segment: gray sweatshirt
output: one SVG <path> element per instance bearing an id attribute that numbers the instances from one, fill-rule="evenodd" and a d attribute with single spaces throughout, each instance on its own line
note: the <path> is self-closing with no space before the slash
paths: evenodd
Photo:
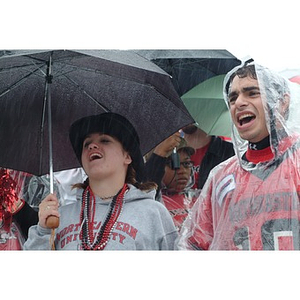
<path id="1" fill-rule="evenodd" d="M 125 193 L 123 209 L 121 214 L 111 235 L 108 243 L 104 250 L 174 250 L 174 242 L 178 234 L 171 217 L 165 206 L 154 199 L 156 191 L 144 192 L 129 184 L 129 190 Z M 80 235 L 81 226 L 80 222 L 81 200 L 83 189 L 77 193 L 77 202 L 75 203 L 60 207 L 60 224 L 55 233 L 55 245 L 57 250 L 82 250 L 81 245 Z M 46 229 L 38 225 L 30 227 L 28 238 L 24 245 L 24 250 L 51 250 L 50 242 L 51 229 Z M 110 201 L 104 201 L 96 196 L 96 207 L 94 233 L 98 232 L 102 222 L 104 222 L 109 206 Z"/>

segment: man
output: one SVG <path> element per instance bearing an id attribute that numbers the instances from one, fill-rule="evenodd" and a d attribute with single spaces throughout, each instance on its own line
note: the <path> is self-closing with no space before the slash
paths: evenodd
<path id="1" fill-rule="evenodd" d="M 217 165 L 223 161 L 234 155 L 233 144 L 229 141 L 222 137 L 209 135 L 195 125 L 188 125 L 182 129 L 187 144 L 196 150 L 195 154 L 191 158 L 194 163 L 195 184 L 194 187 L 196 189 L 202 189 L 210 171 Z"/>
<path id="2" fill-rule="evenodd" d="M 151 151 L 145 155 L 145 170 L 147 179 L 156 183 L 158 187 L 156 195 L 156 200 L 160 201 L 161 197 L 160 193 L 161 189 L 162 179 L 164 175 L 165 171 L 165 166 L 170 152 L 175 148 L 179 146 L 181 139 L 180 134 L 181 133 L 177 132 L 167 138 L 158 145 Z"/>
<path id="3" fill-rule="evenodd" d="M 299 135 L 292 133 L 287 126 L 287 121 L 291 99 L 287 81 L 278 75 L 259 65 L 250 64 L 237 67 L 226 75 L 224 83 L 224 93 L 234 126 L 233 140 L 237 154 L 213 169 L 200 195 L 182 229 L 178 244 L 178 249 L 229 250 L 285 250 L 300 249 L 299 226 L 300 213 L 299 206 L 300 178 L 299 141 Z"/>
<path id="4" fill-rule="evenodd" d="M 187 145 L 195 149 L 195 153 L 190 157 L 194 164 L 193 171 L 193 176 L 194 183 L 192 188 L 196 190 L 200 190 L 202 189 L 210 171 L 218 164 L 234 155 L 233 145 L 229 140 L 224 137 L 215 136 L 209 135 L 192 123 L 182 129 Z M 177 132 L 176 133 L 167 138 L 156 147 L 152 153 L 147 156 L 146 168 L 148 179 L 158 183 L 158 192 L 161 187 L 161 183 L 164 173 L 164 168 L 168 152 L 179 145 L 181 133 Z M 157 199 L 159 199 L 159 193 L 157 193 Z"/>

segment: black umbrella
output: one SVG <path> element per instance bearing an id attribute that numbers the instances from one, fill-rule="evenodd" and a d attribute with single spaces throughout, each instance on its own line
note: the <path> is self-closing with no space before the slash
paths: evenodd
<path id="1" fill-rule="evenodd" d="M 172 76 L 172 82 L 179 96 L 181 96 L 198 84 L 208 79 L 217 75 L 225 74 L 236 66 L 240 64 L 240 60 L 239 60 L 229 52 L 226 50 L 167 50 L 135 50 L 135 52 L 152 61 Z"/>
<path id="2" fill-rule="evenodd" d="M 78 167 L 79 164 L 69 142 L 68 133 L 69 127 L 72 122 L 82 117 L 109 111 L 115 112 L 123 115 L 129 119 L 137 129 L 141 142 L 142 154 L 146 153 L 167 137 L 184 126 L 194 122 L 172 85 L 169 76 L 154 64 L 149 61 L 130 51 L 110 50 L 94 50 L 70 51 L 58 50 L 48 51 L 44 50 L 32 51 L 19 50 L 21 51 L 0 51 L 0 166 L 37 175 L 49 174 L 51 179 L 54 171 L 58 171 Z"/>

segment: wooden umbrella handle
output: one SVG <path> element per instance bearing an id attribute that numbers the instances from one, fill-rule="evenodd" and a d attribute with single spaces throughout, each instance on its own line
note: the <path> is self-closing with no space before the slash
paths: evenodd
<path id="1" fill-rule="evenodd" d="M 58 228 L 59 224 L 59 218 L 55 216 L 49 216 L 46 220 L 46 226 L 49 228 L 53 229 Z"/>

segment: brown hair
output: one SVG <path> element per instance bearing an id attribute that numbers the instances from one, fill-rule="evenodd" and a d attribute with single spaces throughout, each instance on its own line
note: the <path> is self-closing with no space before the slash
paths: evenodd
<path id="1" fill-rule="evenodd" d="M 281 76 L 273 72 L 269 72 L 265 68 L 263 73 L 264 77 L 268 77 L 268 81 L 265 82 L 269 84 L 266 89 L 272 91 L 273 90 L 277 92 L 277 94 L 273 96 L 271 92 L 269 94 L 274 97 L 269 97 L 268 102 L 271 103 L 271 99 L 273 99 L 273 102 L 279 99 L 283 105 L 287 101 L 286 94 L 290 95 L 290 91 L 288 86 L 288 82 Z M 238 69 L 233 73 L 231 75 L 226 84 L 226 93 L 228 97 L 230 85 L 235 77 L 243 78 L 248 77 L 253 79 L 258 80 L 257 74 L 256 72 L 255 65 L 250 65 L 246 63 L 242 67 Z M 289 115 L 289 102 L 283 113 L 284 120 L 287 120 Z"/>
<path id="2" fill-rule="evenodd" d="M 240 78 L 250 77 L 251 78 L 257 80 L 257 76 L 254 65 L 246 65 L 245 63 L 245 65 L 238 69 L 233 73 L 231 75 L 229 79 L 226 84 L 226 93 L 228 96 L 230 84 L 232 83 L 233 79 L 237 76 Z"/>
<path id="3" fill-rule="evenodd" d="M 158 187 L 156 183 L 150 181 L 144 182 L 138 182 L 136 179 L 136 173 L 132 165 L 129 165 L 128 168 L 125 180 L 125 183 L 131 184 L 137 188 L 143 191 L 149 191 L 153 189 L 157 189 L 157 187 Z M 89 178 L 88 178 L 82 183 L 78 183 L 73 185 L 72 188 L 79 188 L 86 189 L 89 185 Z"/>

